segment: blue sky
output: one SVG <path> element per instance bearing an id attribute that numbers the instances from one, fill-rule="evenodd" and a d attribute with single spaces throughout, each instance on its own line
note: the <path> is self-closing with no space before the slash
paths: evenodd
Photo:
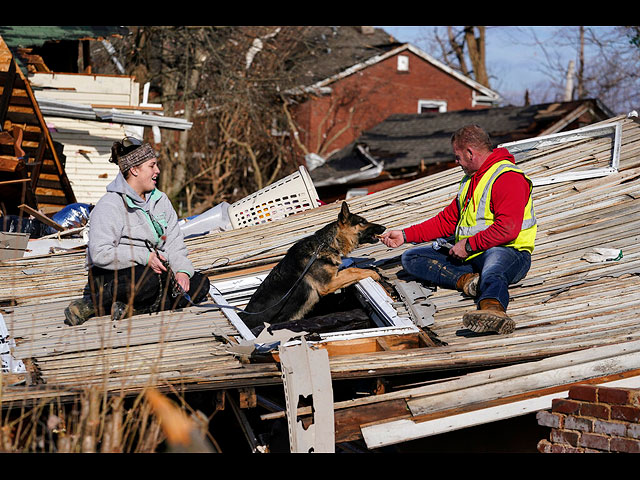
<path id="1" fill-rule="evenodd" d="M 559 94 L 562 92 L 548 92 L 548 78 L 541 70 L 545 64 L 544 55 L 541 48 L 534 45 L 532 32 L 542 41 L 547 40 L 560 29 L 569 30 L 577 27 L 547 26 L 529 26 L 525 27 L 507 26 L 487 27 L 487 67 L 492 78 L 491 87 L 512 103 L 518 105 L 523 104 L 525 90 L 529 89 L 531 95 L 535 92 L 537 96 Z M 423 26 L 383 26 L 381 27 L 400 41 L 412 43 L 429 53 L 434 54 L 427 49 L 427 44 L 420 38 L 425 38 L 433 27 Z M 576 59 L 576 48 L 554 48 L 554 52 L 560 53 L 564 63 L 568 66 L 569 60 Z"/>

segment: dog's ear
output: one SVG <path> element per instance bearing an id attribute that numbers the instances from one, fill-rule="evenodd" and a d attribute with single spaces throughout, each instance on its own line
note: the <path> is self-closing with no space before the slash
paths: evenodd
<path id="1" fill-rule="evenodd" d="M 347 220 L 350 214 L 347 202 L 343 202 L 341 208 L 341 210 L 338 217 L 338 221 L 341 223 L 345 223 Z"/>

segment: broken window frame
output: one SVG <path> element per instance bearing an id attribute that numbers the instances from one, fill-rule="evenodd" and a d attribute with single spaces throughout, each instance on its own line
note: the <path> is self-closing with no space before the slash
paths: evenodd
<path id="1" fill-rule="evenodd" d="M 541 177 L 532 178 L 534 186 L 541 186 L 564 182 L 601 177 L 618 173 L 621 139 L 621 132 L 622 126 L 621 122 L 611 122 L 606 124 L 584 127 L 568 131 L 512 142 L 504 143 L 497 146 L 508 149 L 511 154 L 515 156 L 525 153 L 539 151 L 539 149 L 585 139 L 613 135 L 613 143 L 611 161 L 608 167 L 600 168 L 594 168 L 582 171 L 576 171 Z"/>
<path id="2" fill-rule="evenodd" d="M 401 316 L 393 306 L 394 301 L 379 284 L 370 278 L 365 278 L 355 284 L 356 295 L 360 302 L 371 308 L 372 321 L 378 326 L 367 329 L 333 332 L 324 332 L 320 334 L 321 340 L 308 343 L 325 343 L 340 340 L 417 333 L 421 329 L 408 317 Z M 210 289 L 211 296 L 217 304 L 241 308 L 246 304 L 253 293 L 268 274 L 267 273 L 248 277 L 212 282 Z M 221 308 L 223 312 L 245 341 L 253 341 L 257 338 L 244 323 L 233 308 Z M 285 346 L 299 343 L 298 339 L 284 344 Z"/>

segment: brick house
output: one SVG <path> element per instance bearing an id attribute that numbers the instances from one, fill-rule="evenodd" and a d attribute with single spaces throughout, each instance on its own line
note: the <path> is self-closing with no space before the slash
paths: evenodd
<path id="1" fill-rule="evenodd" d="M 324 157 L 344 147 L 357 138 L 364 131 L 378 124 L 390 115 L 401 113 L 445 112 L 470 109 L 482 109 L 493 106 L 501 99 L 497 93 L 450 68 L 411 44 L 400 44 L 382 30 L 369 27 L 336 27 L 336 35 L 322 33 L 325 45 L 323 54 L 312 55 L 299 70 L 308 74 L 297 87 L 286 92 L 295 104 L 291 109 L 298 131 L 298 137 L 307 151 Z M 314 27 L 313 33 L 320 34 L 326 27 Z"/>

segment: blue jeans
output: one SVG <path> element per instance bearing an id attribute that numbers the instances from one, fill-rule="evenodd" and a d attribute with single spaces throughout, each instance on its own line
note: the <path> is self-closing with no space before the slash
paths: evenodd
<path id="1" fill-rule="evenodd" d="M 401 261 L 405 271 L 419 279 L 444 288 L 455 289 L 457 281 L 463 274 L 472 273 L 480 273 L 477 301 L 489 298 L 498 300 L 506 310 L 509 302 L 508 286 L 518 282 L 524 278 L 530 269 L 531 261 L 531 254 L 526 251 L 519 251 L 510 247 L 493 247 L 468 261 L 464 262 L 449 256 L 448 249 L 444 248 L 437 250 L 429 245 L 415 247 L 405 251 L 402 255 Z"/>

